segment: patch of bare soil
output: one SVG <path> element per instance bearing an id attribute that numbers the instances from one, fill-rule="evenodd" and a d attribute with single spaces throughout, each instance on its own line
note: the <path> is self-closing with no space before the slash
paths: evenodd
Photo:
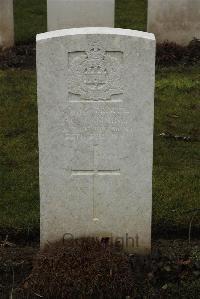
<path id="1" fill-rule="evenodd" d="M 26 45 L 18 45 L 13 48 L 2 51 L 0 51 L 0 69 L 14 68 L 18 68 L 29 69 L 35 68 L 36 60 L 36 49 L 35 44 L 28 44 Z"/>
<path id="2" fill-rule="evenodd" d="M 184 65 L 195 65 L 200 63 L 200 39 L 194 39 L 186 46 L 182 46 L 175 43 L 166 41 L 166 42 L 159 44 L 157 44 L 156 57 L 156 65 L 159 66 L 164 66 L 168 67 L 171 66 L 175 66 L 179 64 Z"/>
<path id="3" fill-rule="evenodd" d="M 200 240 L 194 241 L 190 244 L 184 240 L 162 240 L 154 241 L 151 256 L 145 257 L 141 257 L 134 255 L 126 255 L 118 248 L 112 248 L 106 243 L 99 242 L 93 239 L 83 239 L 76 242 L 68 241 L 63 244 L 52 244 L 39 253 L 38 247 L 34 248 L 27 247 L 5 248 L 0 248 L 0 270 L 1 284 L 0 289 L 4 291 L 4 295 L 7 290 L 7 295 L 13 291 L 12 295 L 14 299 L 34 298 L 71 298 L 116 298 L 190 298 L 199 298 L 200 290 Z"/>

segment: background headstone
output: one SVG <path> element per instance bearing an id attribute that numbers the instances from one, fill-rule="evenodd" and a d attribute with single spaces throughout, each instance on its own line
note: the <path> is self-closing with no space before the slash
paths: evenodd
<path id="1" fill-rule="evenodd" d="M 13 0 L 0 0 L 0 48 L 8 48 L 13 46 L 14 44 L 14 26 L 13 7 Z"/>
<path id="2" fill-rule="evenodd" d="M 157 42 L 161 43 L 167 40 L 170 42 L 174 42 L 182 45 L 186 45 L 194 38 L 200 38 L 200 0 L 148 0 L 148 32 L 152 32 L 155 34 Z"/>
<path id="3" fill-rule="evenodd" d="M 82 28 L 56 31 L 37 35 L 37 64 L 38 86 L 39 132 L 41 212 L 41 245 L 48 241 L 53 241 L 65 235 L 77 237 L 84 236 L 110 237 L 113 242 L 122 242 L 124 248 L 131 251 L 148 252 L 151 246 L 152 174 L 153 142 L 154 88 L 155 40 L 152 34 L 137 31 L 107 28 Z"/>
<path id="4" fill-rule="evenodd" d="M 114 27 L 115 4 L 115 0 L 47 0 L 47 11 L 48 27 L 48 31 L 60 29 L 70 28 L 87 27 Z"/>

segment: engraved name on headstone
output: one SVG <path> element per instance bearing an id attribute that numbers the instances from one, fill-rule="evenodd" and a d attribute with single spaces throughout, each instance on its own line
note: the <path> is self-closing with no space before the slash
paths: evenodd
<path id="1" fill-rule="evenodd" d="M 108 237 L 113 240 L 122 240 L 122 244 L 128 251 L 145 253 L 149 252 L 151 245 L 152 166 L 153 146 L 154 80 L 155 56 L 155 40 L 152 34 L 129 30 L 106 28 L 84 28 L 63 30 L 37 35 L 38 108 L 39 118 L 40 183 L 41 207 L 41 245 L 61 238 L 66 234 L 70 234 L 75 237 L 88 236 Z"/>

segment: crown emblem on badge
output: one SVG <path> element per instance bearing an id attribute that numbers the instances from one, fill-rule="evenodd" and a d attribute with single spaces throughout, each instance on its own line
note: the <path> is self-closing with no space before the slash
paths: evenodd
<path id="1" fill-rule="evenodd" d="M 108 54 L 114 52 L 109 52 L 105 50 L 100 43 L 95 42 L 90 44 L 90 45 L 85 51 L 80 53 L 74 57 L 71 61 L 70 72 L 70 92 L 77 95 L 78 94 L 83 98 L 89 100 L 105 100 L 110 99 L 112 94 L 120 94 L 121 92 L 118 85 L 117 79 L 121 74 L 120 65 L 118 59 Z"/>
<path id="2" fill-rule="evenodd" d="M 88 85 L 88 88 L 92 88 L 90 89 L 97 88 L 98 86 L 102 86 L 102 84 L 106 84 L 107 78 L 107 74 L 106 65 L 104 60 L 105 54 L 105 50 L 94 44 L 90 48 L 86 53 L 87 57 L 86 62 L 84 65 L 84 83 Z"/>
<path id="3" fill-rule="evenodd" d="M 93 44 L 89 49 L 89 50 L 86 51 L 87 57 L 90 59 L 103 59 L 105 56 L 105 50 L 97 44 Z"/>

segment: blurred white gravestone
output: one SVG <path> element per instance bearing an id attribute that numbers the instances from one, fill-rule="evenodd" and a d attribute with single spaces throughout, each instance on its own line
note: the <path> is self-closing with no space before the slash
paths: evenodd
<path id="1" fill-rule="evenodd" d="M 155 64 L 155 40 L 154 35 L 137 31 L 107 28 L 81 28 L 79 29 L 68 29 L 41 34 L 37 36 L 37 65 L 38 89 L 39 131 L 40 179 L 41 215 L 41 245 L 60 239 L 65 235 L 74 237 L 89 236 L 108 237 L 114 243 L 120 241 L 125 249 L 133 252 L 148 253 L 151 246 L 152 177 L 153 139 L 154 96 Z"/>
<path id="2" fill-rule="evenodd" d="M 13 7 L 13 0 L 0 0 L 0 48 L 8 48 L 13 46 L 14 44 L 14 26 Z"/>
<path id="3" fill-rule="evenodd" d="M 115 4 L 115 0 L 47 0 L 47 13 L 48 27 L 48 31 L 68 28 L 89 27 L 114 27 Z"/>
<path id="4" fill-rule="evenodd" d="M 200 0 L 152 0 L 148 0 L 148 32 L 152 32 L 155 34 L 157 42 L 161 43 L 165 41 L 174 42 L 181 45 L 186 45 L 194 38 L 200 38 Z"/>

